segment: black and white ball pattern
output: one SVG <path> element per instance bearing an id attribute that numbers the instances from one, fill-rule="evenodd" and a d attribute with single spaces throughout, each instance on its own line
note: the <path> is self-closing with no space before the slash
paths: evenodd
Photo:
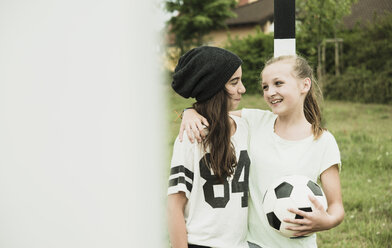
<path id="1" fill-rule="evenodd" d="M 312 194 L 321 204 L 327 210 L 327 201 L 324 193 L 320 186 L 307 177 L 300 175 L 284 176 L 270 185 L 264 196 L 262 206 L 267 219 L 271 227 L 285 237 L 294 238 L 294 231 L 288 230 L 285 228 L 297 224 L 294 224 L 283 222 L 283 219 L 287 218 L 294 219 L 301 219 L 303 217 L 290 212 L 286 209 L 290 208 L 299 209 L 306 212 L 312 212 L 315 208 L 307 196 Z"/>

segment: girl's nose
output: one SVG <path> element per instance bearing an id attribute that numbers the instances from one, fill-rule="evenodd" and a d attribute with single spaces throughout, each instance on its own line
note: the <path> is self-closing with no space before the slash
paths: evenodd
<path id="1" fill-rule="evenodd" d="M 244 94 L 246 91 L 246 89 L 242 82 L 243 81 L 238 82 L 240 83 L 239 86 L 238 91 L 240 94 Z"/>

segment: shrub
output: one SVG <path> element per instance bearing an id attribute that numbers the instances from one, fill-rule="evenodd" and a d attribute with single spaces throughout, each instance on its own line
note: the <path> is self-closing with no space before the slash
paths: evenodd
<path id="1" fill-rule="evenodd" d="M 337 99 L 351 101 L 364 101 L 364 85 L 371 79 L 372 75 L 371 71 L 367 70 L 364 68 L 349 67 L 343 75 L 338 77 L 330 75 L 324 83 L 323 88 L 325 98 L 332 99 Z"/>
<path id="2" fill-rule="evenodd" d="M 225 48 L 237 54 L 243 61 L 242 69 L 243 71 L 243 76 L 242 76 L 244 85 L 247 89 L 247 93 L 261 93 L 261 88 L 259 83 L 260 81 L 260 73 L 262 69 L 264 64 L 267 60 L 273 56 L 273 36 L 265 34 L 259 29 L 258 29 L 255 35 L 250 35 L 245 38 L 240 39 L 236 36 L 234 39 L 229 36 L 227 44 L 226 43 Z"/>
<path id="3" fill-rule="evenodd" d="M 344 63 L 347 67 L 352 66 L 356 67 L 365 65 L 367 69 L 371 70 L 380 71 L 386 61 L 390 60 L 390 56 L 392 52 L 392 44 L 390 41 L 392 38 L 392 13 L 383 17 L 374 17 L 373 23 L 369 23 L 363 27 L 358 26 L 351 30 L 344 30 L 339 34 L 344 40 L 344 48 L 343 59 Z"/>
<path id="4" fill-rule="evenodd" d="M 392 13 L 382 18 L 375 18 L 373 23 L 361 28 L 358 26 L 352 30 L 343 30 L 339 35 L 344 41 L 343 63 L 346 69 L 343 71 L 342 75 L 338 77 L 329 75 L 324 83 L 324 94 L 327 98 L 331 99 L 355 101 L 370 103 L 392 103 L 392 63 L 390 57 L 392 53 L 392 44 L 390 41 L 392 38 Z"/>
<path id="5" fill-rule="evenodd" d="M 370 103 L 392 103 L 392 62 L 388 61 L 381 72 L 374 72 L 368 69 L 364 65 L 360 68 L 356 67 L 349 67 L 345 72 L 345 73 L 338 77 L 334 76 L 330 76 L 324 84 L 324 96 L 329 99 L 336 99 L 350 101 Z"/>

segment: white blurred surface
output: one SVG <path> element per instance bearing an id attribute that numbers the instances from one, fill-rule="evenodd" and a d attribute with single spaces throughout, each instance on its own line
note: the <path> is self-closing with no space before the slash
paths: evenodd
<path id="1" fill-rule="evenodd" d="M 156 31 L 155 6 L 153 1 L 87 0 L 36 0 L 1 0 L 0 5 L 0 248 L 86 247 L 162 247 L 164 203 L 165 195 L 162 159 L 163 155 L 162 149 L 164 128 L 162 114 L 165 106 L 156 53 L 159 48 Z"/>

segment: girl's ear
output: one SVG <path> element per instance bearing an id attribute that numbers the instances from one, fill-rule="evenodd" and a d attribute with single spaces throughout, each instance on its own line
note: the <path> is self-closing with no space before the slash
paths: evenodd
<path id="1" fill-rule="evenodd" d="M 304 93 L 310 92 L 309 91 L 311 87 L 311 83 L 312 85 L 311 79 L 307 77 L 308 78 L 303 79 L 301 92 Z"/>

